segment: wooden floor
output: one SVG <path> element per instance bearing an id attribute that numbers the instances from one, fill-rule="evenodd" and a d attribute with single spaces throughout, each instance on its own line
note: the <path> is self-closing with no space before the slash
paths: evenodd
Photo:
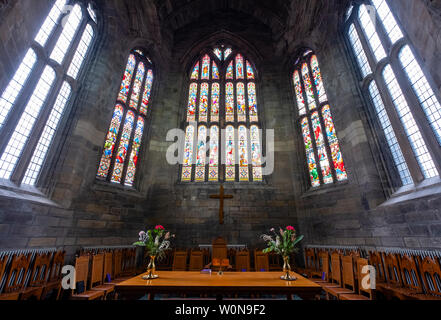
<path id="1" fill-rule="evenodd" d="M 280 279 L 282 272 L 225 272 L 221 277 L 215 273 L 211 275 L 198 272 L 182 272 L 162 271 L 157 273 L 160 278 L 152 280 L 146 280 L 142 279 L 143 274 L 118 284 L 115 289 L 123 300 L 137 299 L 147 294 L 152 300 L 155 294 L 174 294 L 178 293 L 193 294 L 214 294 L 221 298 L 226 294 L 281 294 L 286 295 L 289 300 L 292 295 L 297 295 L 305 299 L 313 299 L 321 290 L 320 286 L 297 274 L 292 274 L 298 279 L 295 281 L 285 281 Z"/>

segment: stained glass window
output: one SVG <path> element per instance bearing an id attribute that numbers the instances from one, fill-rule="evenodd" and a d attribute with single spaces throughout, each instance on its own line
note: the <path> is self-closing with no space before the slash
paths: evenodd
<path id="1" fill-rule="evenodd" d="M 73 88 L 81 87 L 79 80 L 81 71 L 89 56 L 94 42 L 97 18 L 90 20 L 87 15 L 88 3 L 63 0 L 55 0 L 38 30 L 32 35 L 33 39 L 28 39 L 32 44 L 32 48 L 27 49 L 24 53 L 19 64 L 14 67 L 16 71 L 8 81 L 5 88 L 0 88 L 0 145 L 4 145 L 0 150 L 0 178 L 9 179 L 18 185 L 37 185 L 40 181 L 42 169 L 47 166 L 46 162 L 55 161 L 51 148 L 57 148 L 53 144 L 66 110 L 69 106 L 69 102 L 76 96 L 78 90 Z M 57 73 L 52 63 L 46 64 L 50 60 L 59 65 Z M 59 25 L 59 32 L 55 31 Z M 69 56 L 66 52 L 73 52 Z"/>
<path id="2" fill-rule="evenodd" d="M 201 86 L 200 94 L 199 107 L 199 121 L 202 122 L 207 122 L 208 114 L 208 99 L 209 99 L 208 95 L 209 87 L 208 83 L 203 83 Z"/>
<path id="3" fill-rule="evenodd" d="M 254 79 L 254 71 L 250 63 L 248 62 L 250 61 L 246 61 L 247 71 L 247 79 L 252 80 Z"/>
<path id="4" fill-rule="evenodd" d="M 317 168 L 315 155 L 314 151 L 314 147 L 312 141 L 309 124 L 308 122 L 308 118 L 303 118 L 301 121 L 302 131 L 305 147 L 307 160 L 309 171 L 311 182 L 313 187 L 317 187 L 320 186 L 320 180 Z"/>
<path id="5" fill-rule="evenodd" d="M 231 54 L 232 53 L 232 49 L 231 48 L 227 48 L 226 50 L 225 48 L 224 54 L 224 58 L 225 60 L 228 59 L 228 58 Z"/>
<path id="6" fill-rule="evenodd" d="M 234 104 L 235 106 L 234 97 L 234 87 L 233 83 L 227 83 L 226 88 L 226 121 L 229 122 L 234 122 Z"/>
<path id="7" fill-rule="evenodd" d="M 219 60 L 222 60 L 222 53 L 221 49 L 217 48 L 216 47 L 213 51 L 216 56 Z"/>
<path id="8" fill-rule="evenodd" d="M 346 181 L 348 178 L 334 124 L 318 60 L 316 55 L 310 50 L 308 50 L 298 58 L 295 69 L 293 73 L 293 83 L 300 120 L 300 124 L 305 147 L 306 159 L 311 185 L 313 188 L 321 186 L 323 184 L 331 184 L 338 181 Z"/>
<path id="9" fill-rule="evenodd" d="M 226 131 L 226 144 L 225 148 L 226 164 L 226 175 L 225 177 L 226 181 L 235 181 L 235 153 L 236 155 L 235 148 L 236 150 L 235 143 L 236 139 L 235 138 L 235 132 L 234 127 L 230 125 L 231 126 L 227 126 Z"/>
<path id="10" fill-rule="evenodd" d="M 219 178 L 219 127 L 215 125 L 211 127 L 210 132 L 210 146 L 209 153 L 210 151 L 209 166 L 209 181 L 213 181 L 217 182 Z"/>
<path id="11" fill-rule="evenodd" d="M 219 120 L 219 111 L 220 87 L 219 83 L 214 83 L 212 84 L 211 99 L 211 121 L 214 122 L 218 122 Z"/>
<path id="12" fill-rule="evenodd" d="M 237 86 L 237 106 L 238 122 L 242 122 L 246 121 L 246 111 L 245 92 L 245 87 L 243 83 L 238 83 Z"/>
<path id="13" fill-rule="evenodd" d="M 143 136 L 146 126 L 146 117 L 148 114 L 154 77 L 153 68 L 151 64 L 144 54 L 139 49 L 135 49 L 129 56 L 123 78 L 116 105 L 104 146 L 102 157 L 98 170 L 97 177 L 112 183 L 121 184 L 128 187 L 134 186 L 138 169 L 140 151 L 142 147 Z"/>
<path id="14" fill-rule="evenodd" d="M 260 138 L 256 74 L 249 59 L 240 53 L 234 54 L 231 48 L 224 49 L 212 49 L 201 55 L 193 67 L 194 72 L 190 76 L 189 94 L 186 121 L 186 133 L 185 152 L 181 172 L 181 181 L 188 182 L 207 182 L 232 181 L 242 182 L 249 181 L 258 182 L 263 181 L 262 154 L 262 143 Z M 188 132 L 190 124 L 196 121 L 197 132 Z M 225 111 L 221 112 L 220 107 L 225 103 Z M 203 66 L 201 71 L 198 66 Z"/>
<path id="15" fill-rule="evenodd" d="M 202 61 L 202 66 L 201 79 L 204 80 L 209 80 L 210 74 L 210 57 L 207 55 L 205 55 Z"/>
<path id="16" fill-rule="evenodd" d="M 198 137 L 197 152 L 196 163 L 195 180 L 198 181 L 205 181 L 205 174 L 206 154 L 207 150 L 206 146 L 207 136 L 207 128 L 204 126 L 200 126 L 198 132 Z"/>
<path id="17" fill-rule="evenodd" d="M 197 96 L 198 86 L 195 82 L 190 85 L 189 96 L 188 106 L 187 113 L 187 121 L 190 122 L 194 122 L 196 119 L 196 106 Z"/>
<path id="18" fill-rule="evenodd" d="M 250 82 L 248 85 L 248 91 L 249 103 L 248 101 L 249 109 L 249 113 L 250 121 L 253 122 L 257 122 L 258 120 L 257 100 L 256 90 L 256 86 L 255 83 Z"/>
<path id="19" fill-rule="evenodd" d="M 216 63 L 213 60 L 212 73 L 212 79 L 214 79 L 218 80 L 219 78 L 219 71 Z"/>
<path id="20" fill-rule="evenodd" d="M 193 126 L 188 126 L 186 130 L 185 140 L 184 153 L 183 163 L 182 176 L 182 181 L 191 181 L 192 171 L 193 157 L 194 135 L 195 131 Z"/>
<path id="21" fill-rule="evenodd" d="M 191 76 L 191 80 L 198 80 L 199 78 L 199 62 L 194 66 Z"/>
<path id="22" fill-rule="evenodd" d="M 262 153 L 260 135 L 259 127 L 255 125 L 253 125 L 250 130 L 251 142 L 251 158 L 253 169 L 253 181 L 261 181 L 263 180 L 262 169 Z"/>
<path id="23" fill-rule="evenodd" d="M 376 81 L 371 81 L 364 91 L 371 101 L 374 108 L 378 125 L 382 128 L 386 142 L 392 156 L 392 161 L 388 161 L 385 165 L 395 167 L 403 186 L 420 182 L 422 176 L 426 179 L 439 176 L 440 165 L 435 160 L 433 156 L 438 150 L 441 143 L 441 110 L 440 98 L 424 71 L 413 49 L 390 8 L 387 0 L 371 0 L 364 4 L 353 4 L 354 17 L 353 21 L 347 23 L 346 27 L 349 43 L 353 50 L 363 79 L 371 73 Z M 428 138 L 428 134 L 423 132 L 423 128 L 431 128 L 437 139 Z M 389 63 L 383 68 L 379 68 L 379 61 L 388 58 Z M 397 139 L 403 131 L 408 139 Z M 415 109 L 420 107 L 427 117 L 419 116 L 422 111 Z M 414 154 L 408 152 L 409 147 Z M 412 88 L 414 93 L 406 88 Z M 392 104 L 384 101 L 392 101 Z"/>
<path id="24" fill-rule="evenodd" d="M 234 71 L 233 66 L 233 61 L 231 61 L 227 69 L 227 72 L 226 79 L 231 80 L 233 79 L 233 75 Z"/>

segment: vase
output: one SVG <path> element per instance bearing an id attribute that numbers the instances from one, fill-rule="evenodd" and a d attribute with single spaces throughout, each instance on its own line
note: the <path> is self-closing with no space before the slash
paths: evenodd
<path id="1" fill-rule="evenodd" d="M 155 256 L 150 256 L 150 261 L 147 268 L 147 275 L 142 277 L 145 280 L 157 279 L 159 276 L 155 274 L 156 269 L 155 264 Z"/>
<path id="2" fill-rule="evenodd" d="M 283 270 L 284 275 L 282 276 L 281 277 L 282 280 L 291 281 L 293 281 L 297 279 L 289 273 L 291 273 L 291 268 L 289 262 L 289 256 L 284 256 L 283 259 L 284 263 Z"/>

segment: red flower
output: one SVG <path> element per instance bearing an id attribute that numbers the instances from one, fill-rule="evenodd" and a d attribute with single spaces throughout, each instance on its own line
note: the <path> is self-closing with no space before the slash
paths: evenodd
<path id="1" fill-rule="evenodd" d="M 156 230 L 161 229 L 159 230 L 164 230 L 165 229 L 162 225 L 158 225 L 155 227 Z"/>
<path id="2" fill-rule="evenodd" d="M 292 226 L 287 226 L 286 229 L 290 231 L 295 231 L 295 228 Z"/>

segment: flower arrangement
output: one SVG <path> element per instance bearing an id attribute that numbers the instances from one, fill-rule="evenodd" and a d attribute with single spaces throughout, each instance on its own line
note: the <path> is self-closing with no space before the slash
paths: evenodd
<path id="1" fill-rule="evenodd" d="M 145 231 L 141 231 L 139 234 L 139 241 L 132 245 L 145 247 L 148 255 L 157 257 L 159 259 L 163 258 L 165 254 L 165 251 L 170 249 L 170 240 L 175 237 L 161 225 L 157 225 L 154 229 Z"/>
<path id="2" fill-rule="evenodd" d="M 147 275 L 142 278 L 146 279 L 154 279 L 158 278 L 158 275 L 155 275 L 155 260 L 157 257 L 160 261 L 165 255 L 165 251 L 170 250 L 170 240 L 176 236 L 167 231 L 162 225 L 157 225 L 154 229 L 145 231 L 141 231 L 139 234 L 139 240 L 132 245 L 144 247 L 146 248 L 146 252 L 150 257 L 150 261 L 147 270 Z"/>
<path id="3" fill-rule="evenodd" d="M 290 276 L 290 271 L 289 258 L 291 254 L 297 252 L 296 246 L 299 242 L 303 240 L 304 236 L 302 235 L 297 237 L 295 228 L 292 226 L 288 226 L 284 229 L 280 228 L 278 234 L 273 227 L 270 231 L 275 235 L 262 234 L 262 239 L 267 242 L 268 247 L 262 251 L 266 253 L 274 252 L 282 257 L 284 261 L 284 267 L 283 267 L 285 275 L 281 277 L 284 280 L 294 280 L 296 279 Z"/>

